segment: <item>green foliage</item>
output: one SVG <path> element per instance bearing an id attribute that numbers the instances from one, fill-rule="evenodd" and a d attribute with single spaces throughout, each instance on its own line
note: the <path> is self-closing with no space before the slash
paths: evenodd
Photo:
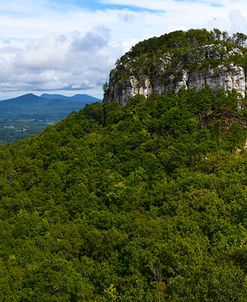
<path id="1" fill-rule="evenodd" d="M 74 114 L 38 135 L 12 145 L 1 146 L 0 153 L 0 301 L 77 301 L 116 302 L 145 301 L 149 302 L 166 301 L 245 301 L 247 293 L 246 283 L 247 197 L 247 158 L 244 146 L 246 139 L 246 116 L 238 111 L 237 96 L 233 93 L 215 92 L 207 87 L 201 91 L 181 91 L 176 95 L 170 92 L 166 96 L 154 95 L 147 99 L 137 95 L 124 108 L 115 103 L 93 104 Z"/>
<path id="2" fill-rule="evenodd" d="M 175 81 L 180 69 L 194 70 L 204 70 L 209 67 L 214 68 L 218 67 L 219 65 L 230 66 L 230 64 L 235 64 L 246 67 L 246 44 L 247 38 L 245 34 L 240 33 L 236 33 L 231 36 L 226 32 L 215 29 L 208 31 L 205 29 L 191 29 L 187 31 L 178 30 L 161 36 L 148 39 L 138 43 L 128 52 L 123 55 L 116 63 L 116 69 L 114 75 L 114 83 L 110 83 L 110 86 L 117 84 L 120 90 L 122 85 L 128 85 L 130 76 L 134 76 L 141 82 L 144 75 L 148 77 L 153 86 L 158 83 L 165 85 L 172 89 L 171 80 L 171 76 L 175 77 Z M 105 98 L 107 100 L 110 94 L 109 84 L 104 86 Z M 240 54 L 236 53 L 236 47 L 241 50 Z M 204 47 L 209 45 L 209 51 Z"/>

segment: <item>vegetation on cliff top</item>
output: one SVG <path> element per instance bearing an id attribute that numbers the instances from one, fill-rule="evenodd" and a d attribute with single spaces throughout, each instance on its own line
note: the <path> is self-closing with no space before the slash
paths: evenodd
<path id="1" fill-rule="evenodd" d="M 247 50 L 246 45 L 247 39 L 247 35 L 238 32 L 230 36 L 227 32 L 223 32 L 217 29 L 210 31 L 203 29 L 191 29 L 187 31 L 178 30 L 161 36 L 148 39 L 138 43 L 128 52 L 121 57 L 116 63 L 115 78 L 113 79 L 119 83 L 128 80 L 130 76 L 134 76 L 138 78 L 143 76 L 147 76 L 153 81 L 157 81 L 160 77 L 162 82 L 167 74 L 175 74 L 179 68 L 184 68 L 189 70 L 202 69 L 208 66 L 213 67 L 223 64 L 227 66 L 232 63 L 238 64 L 247 68 Z M 207 53 L 206 46 L 212 46 L 211 53 Z M 109 86 L 105 84 L 106 100 Z M 240 51 L 236 50 L 237 47 Z"/>
<path id="2" fill-rule="evenodd" d="M 177 95 L 153 96 L 147 100 L 143 97 L 137 96 L 123 108 L 116 103 L 93 104 L 45 131 L 41 135 L 0 148 L 0 233 L 0 301 L 41 301 L 95 301 L 99 302 L 168 301 L 246 301 L 247 291 L 246 275 L 247 271 L 247 219 L 246 215 L 247 195 L 247 154 L 243 146 L 246 139 L 245 111 L 238 112 L 236 95 L 230 93 L 226 96 L 223 91 L 214 92 L 207 88 L 201 91 L 180 91 Z"/>
<path id="3" fill-rule="evenodd" d="M 175 50 L 179 48 L 185 48 L 189 49 L 211 44 L 222 44 L 228 46 L 229 48 L 236 47 L 244 48 L 246 44 L 247 40 L 247 35 L 240 33 L 236 33 L 231 36 L 226 32 L 221 32 L 220 30 L 216 29 L 209 31 L 205 29 L 192 29 L 185 31 L 179 30 L 165 34 L 159 37 L 154 37 L 143 41 L 138 43 L 132 47 L 131 51 L 127 53 L 122 57 L 128 56 L 135 57 L 140 55 L 144 53 L 150 53 L 158 51 L 163 51 Z"/>

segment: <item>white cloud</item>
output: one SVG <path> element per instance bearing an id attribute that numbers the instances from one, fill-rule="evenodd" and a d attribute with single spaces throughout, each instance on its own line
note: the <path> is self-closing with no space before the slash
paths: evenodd
<path id="1" fill-rule="evenodd" d="M 211 29 L 215 27 L 232 32 L 241 31 L 247 33 L 247 25 L 246 20 L 247 0 L 203 0 L 199 1 L 153 0 L 101 0 L 102 4 L 123 5 L 122 9 L 105 8 L 92 11 L 78 7 L 61 5 L 54 1 L 44 0 L 0 0 L 0 87 L 0 98 L 6 95 L 18 94 L 22 91 L 56 90 L 65 91 L 76 89 L 82 90 L 87 89 L 100 96 L 102 83 L 106 81 L 110 70 L 119 56 L 137 42 L 153 36 L 158 36 L 173 30 L 195 28 L 206 28 Z M 132 10 L 126 6 L 138 6 L 140 10 Z"/>
<path id="2" fill-rule="evenodd" d="M 120 54 L 121 47 L 115 45 L 111 45 L 110 40 L 109 31 L 103 28 L 84 34 L 75 33 L 66 36 L 56 35 L 49 35 L 45 37 L 28 43 L 22 48 L 15 48 L 13 53 L 8 52 L 5 47 L 0 48 L 0 88 L 6 91 L 17 91 L 21 89 L 31 91 L 57 89 L 85 90 L 97 87 L 101 87 L 106 79 L 106 70 L 111 68 L 115 60 Z"/>

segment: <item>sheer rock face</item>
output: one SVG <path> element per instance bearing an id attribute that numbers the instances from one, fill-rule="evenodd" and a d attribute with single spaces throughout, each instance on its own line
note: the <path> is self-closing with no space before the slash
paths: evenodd
<path id="1" fill-rule="evenodd" d="M 225 90 L 230 91 L 234 90 L 238 93 L 243 97 L 245 97 L 246 89 L 246 77 L 245 72 L 243 67 L 231 64 L 227 67 L 223 65 L 220 65 L 215 68 L 209 68 L 205 70 L 197 71 L 193 71 L 189 74 L 187 85 L 184 85 L 188 88 L 192 88 L 201 89 L 207 85 L 208 86 L 215 90 L 218 90 L 222 88 Z"/>
<path id="2" fill-rule="evenodd" d="M 140 94 L 146 97 L 154 93 L 161 94 L 165 94 L 170 90 L 177 92 L 182 88 L 189 89 L 193 88 L 198 89 L 208 86 L 215 90 L 222 89 L 229 91 L 234 90 L 245 98 L 247 89 L 247 75 L 243 66 L 234 63 L 231 59 L 237 56 L 244 56 L 239 48 L 233 48 L 229 51 L 225 46 L 218 44 L 210 44 L 194 50 L 189 53 L 184 55 L 179 62 L 174 63 L 172 54 L 166 53 L 155 61 L 149 73 L 145 67 L 145 62 L 137 67 L 133 68 L 132 64 L 134 59 L 129 59 L 127 63 L 118 65 L 110 74 L 109 87 L 104 96 L 104 101 L 117 101 L 124 106 L 133 95 Z"/>
<path id="3" fill-rule="evenodd" d="M 145 75 L 138 78 L 138 79 L 134 76 L 129 76 L 129 78 L 124 81 L 116 81 L 115 78 L 115 70 L 111 72 L 110 77 L 110 82 L 109 89 L 108 93 L 110 102 L 111 101 L 118 100 L 120 104 L 125 105 L 131 97 L 132 97 L 138 94 L 145 95 L 143 96 L 147 97 L 153 93 L 153 90 L 149 77 L 145 76 Z M 116 83 L 112 85 L 113 81 L 114 82 Z"/>

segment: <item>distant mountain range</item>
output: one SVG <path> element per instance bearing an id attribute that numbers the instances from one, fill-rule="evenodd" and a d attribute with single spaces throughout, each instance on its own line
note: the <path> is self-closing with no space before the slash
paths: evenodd
<path id="1" fill-rule="evenodd" d="M 40 132 L 49 125 L 52 125 L 74 111 L 78 111 L 83 108 L 86 104 L 90 104 L 96 102 L 100 102 L 102 101 L 86 94 L 79 94 L 69 97 L 57 94 L 42 94 L 40 97 L 33 94 L 27 94 L 14 98 L 0 101 L 0 143 L 12 142 Z"/>
<path id="2" fill-rule="evenodd" d="M 0 101 L 0 115 L 23 115 L 54 116 L 64 116 L 68 114 L 73 111 L 78 111 L 86 105 L 94 102 L 98 102 L 102 101 L 86 94 L 78 94 L 70 97 L 62 95 L 56 94 L 42 94 L 41 96 L 37 96 L 33 94 L 27 94 L 14 98 Z"/>

